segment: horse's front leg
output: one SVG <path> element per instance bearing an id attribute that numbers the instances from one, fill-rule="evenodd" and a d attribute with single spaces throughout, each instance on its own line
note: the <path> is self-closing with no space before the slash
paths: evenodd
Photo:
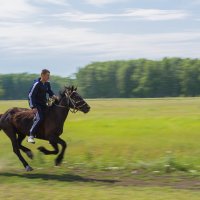
<path id="1" fill-rule="evenodd" d="M 61 153 L 59 154 L 55 161 L 55 165 L 57 166 L 60 165 L 63 159 L 65 151 L 67 147 L 67 143 L 63 140 L 60 138 L 58 138 L 57 143 L 58 141 L 58 145 L 59 143 L 62 147 Z"/>
<path id="2" fill-rule="evenodd" d="M 58 154 L 59 152 L 58 145 L 59 143 L 62 147 L 61 153 L 58 156 L 55 160 L 55 164 L 56 166 L 60 165 L 63 159 L 65 151 L 67 147 L 67 145 L 65 141 L 60 138 L 59 138 L 53 137 L 55 138 L 50 138 L 49 141 L 49 143 L 53 146 L 54 150 L 52 151 L 48 150 L 44 147 L 42 146 L 38 147 L 38 150 L 44 154 L 47 155 Z"/>
<path id="3" fill-rule="evenodd" d="M 38 150 L 44 154 L 47 155 L 55 155 L 59 153 L 59 150 L 57 142 L 57 138 L 53 137 L 48 140 L 50 144 L 51 144 L 54 149 L 55 150 L 48 150 L 44 147 L 42 146 L 38 147 Z"/>

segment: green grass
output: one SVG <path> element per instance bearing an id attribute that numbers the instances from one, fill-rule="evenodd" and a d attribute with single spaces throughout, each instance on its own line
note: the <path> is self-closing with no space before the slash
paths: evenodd
<path id="1" fill-rule="evenodd" d="M 199 200 L 199 192 L 192 192 L 184 190 L 180 191 L 176 190 L 173 190 L 169 188 L 158 188 L 154 187 L 144 188 L 143 189 L 136 187 L 134 189 L 129 187 L 116 187 L 100 186 L 96 186 L 89 184 L 84 185 L 71 183 L 69 184 L 58 184 L 54 185 L 54 183 L 48 184 L 43 184 L 39 183 L 40 187 L 30 182 L 26 184 L 24 183 L 19 185 L 13 184 L 11 188 L 7 186 L 1 186 L 0 191 L 0 195 L 1 199 L 11 200 L 16 199 L 22 199 L 26 196 L 27 199 L 36 199 L 40 198 L 45 200 L 54 199 L 63 200 L 67 199 L 74 200 L 92 200 L 96 199 L 103 200 L 119 200 L 123 199 L 138 200 L 169 200 L 167 199 L 174 200 L 172 199 L 179 200 Z M 9 190 L 9 193 L 5 192 Z"/>
<path id="2" fill-rule="evenodd" d="M 36 140 L 36 145 L 23 143 L 34 151 L 35 157 L 32 162 L 23 154 L 25 158 L 35 170 L 29 174 L 23 172 L 22 166 L 14 154 L 9 140 L 1 130 L 0 135 L 0 199 L 21 199 L 25 194 L 29 194 L 30 199 L 40 198 L 49 199 L 49 195 L 53 199 L 75 199 L 116 199 L 120 199 L 124 198 L 129 199 L 199 199 L 200 190 L 189 190 L 189 185 L 180 190 L 176 190 L 176 182 L 181 177 L 185 177 L 185 180 L 191 179 L 198 179 L 200 174 L 200 98 L 167 98 L 163 99 L 117 99 L 87 100 L 91 107 L 91 111 L 87 114 L 80 113 L 74 114 L 70 113 L 65 125 L 62 137 L 68 142 L 68 147 L 63 164 L 61 168 L 54 168 L 53 163 L 56 156 L 43 156 L 35 149 L 41 145 L 51 148 L 47 142 Z M 27 101 L 0 101 L 0 114 L 9 108 L 14 106 L 23 107 L 28 107 Z M 166 175 L 171 177 L 167 181 L 175 182 L 175 185 L 162 187 L 163 182 L 153 180 L 153 176 L 165 177 Z M 101 181 L 101 178 L 115 180 L 124 180 L 125 184 L 110 183 L 106 181 Z M 142 180 L 142 184 L 139 187 L 132 179 Z M 145 185 L 147 178 L 150 183 L 149 185 Z M 95 177 L 95 180 L 88 179 L 88 177 Z M 200 189 L 197 184 L 196 188 Z"/>

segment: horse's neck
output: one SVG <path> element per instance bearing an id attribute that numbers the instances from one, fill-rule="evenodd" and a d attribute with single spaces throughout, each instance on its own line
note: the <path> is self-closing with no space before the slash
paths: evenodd
<path id="1" fill-rule="evenodd" d="M 58 121 L 62 123 L 64 123 L 67 118 L 69 111 L 69 109 L 60 107 L 55 107 L 55 113 L 57 121 Z"/>
<path id="2" fill-rule="evenodd" d="M 62 125 L 65 121 L 68 115 L 69 111 L 69 109 L 61 107 L 54 106 L 53 108 L 52 106 L 52 110 L 53 114 L 57 117 L 56 118 L 57 123 L 62 123 Z"/>

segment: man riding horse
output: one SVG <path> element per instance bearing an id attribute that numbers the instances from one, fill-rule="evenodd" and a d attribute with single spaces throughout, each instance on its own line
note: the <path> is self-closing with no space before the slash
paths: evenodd
<path id="1" fill-rule="evenodd" d="M 29 158 L 33 159 L 33 155 L 32 151 L 28 148 L 22 145 L 22 141 L 25 139 L 26 135 L 29 135 L 30 129 L 32 134 L 36 134 L 38 139 L 49 141 L 49 143 L 53 148 L 53 150 L 49 150 L 42 146 L 38 147 L 38 150 L 42 153 L 46 155 L 58 155 L 55 160 L 55 164 L 56 166 L 61 164 L 64 157 L 64 154 L 67 147 L 67 143 L 60 137 L 63 132 L 63 126 L 70 110 L 73 113 L 80 111 L 84 113 L 88 113 L 90 111 L 90 107 L 84 99 L 77 93 L 77 88 L 64 86 L 64 90 L 60 91 L 59 96 L 51 106 L 46 109 L 45 113 L 45 117 L 41 124 L 40 121 L 43 116 L 44 118 L 44 112 L 42 106 L 46 107 L 46 99 L 45 95 L 50 91 L 50 86 L 47 81 L 49 77 L 48 71 L 44 76 L 42 72 L 41 77 L 31 90 L 32 90 L 33 96 L 31 94 L 30 104 L 36 114 L 36 118 L 32 110 L 25 108 L 14 107 L 9 109 L 4 113 L 0 115 L 0 131 L 3 130 L 6 135 L 10 138 L 12 145 L 13 151 L 17 156 L 27 171 L 34 170 L 27 162 L 21 154 L 20 150 L 24 152 Z M 40 95 L 43 96 L 43 104 L 38 100 Z M 49 96 L 54 96 L 56 98 L 52 92 Z M 61 145 L 61 149 L 58 148 L 58 145 Z M 34 117 L 37 123 L 33 121 Z M 48 78 L 43 79 L 46 75 Z M 46 80 L 43 82 L 40 80 Z M 33 97 L 35 94 L 35 100 Z M 40 84 L 42 84 L 40 88 Z"/>
<path id="2" fill-rule="evenodd" d="M 50 71 L 46 69 L 43 69 L 41 73 L 41 77 L 36 80 L 35 81 L 30 90 L 28 95 L 29 103 L 30 108 L 32 109 L 35 115 L 34 122 L 30 130 L 29 136 L 27 141 L 30 143 L 35 143 L 34 138 L 37 132 L 39 126 L 44 119 L 45 112 L 47 105 L 47 100 L 46 96 L 48 92 L 49 96 L 50 97 L 55 99 L 59 99 L 58 98 L 51 89 L 51 86 L 49 81 L 48 81 L 50 77 Z"/>

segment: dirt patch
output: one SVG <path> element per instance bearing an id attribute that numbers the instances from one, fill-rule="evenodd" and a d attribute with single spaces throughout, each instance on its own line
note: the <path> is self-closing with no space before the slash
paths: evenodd
<path id="1" fill-rule="evenodd" d="M 191 176 L 182 174 L 162 175 L 155 175 L 146 173 L 142 174 L 139 175 L 126 172 L 118 171 L 95 172 L 91 171 L 76 170 L 72 173 L 80 174 L 78 175 L 82 177 L 87 177 L 88 180 L 95 182 L 102 182 L 105 184 L 110 184 L 114 186 L 123 186 L 150 187 L 169 187 L 177 189 L 179 189 L 200 190 L 200 177 L 198 176 Z"/>
<path id="2" fill-rule="evenodd" d="M 198 175 L 192 176 L 188 174 L 171 174 L 167 175 L 161 174 L 153 174 L 142 172 L 136 174 L 131 172 L 125 171 L 101 171 L 78 169 L 70 169 L 66 170 L 60 169 L 56 169 L 56 170 L 52 168 L 47 170 L 42 169 L 36 169 L 31 172 L 17 171 L 13 170 L 8 172 L 0 171 L 0 177 L 7 177 L 3 180 L 9 180 L 9 178 L 18 177 L 19 179 L 15 181 L 20 181 L 20 178 L 24 178 L 32 180 L 42 180 L 47 181 L 52 180 L 62 182 L 73 182 L 82 184 L 83 183 L 90 183 L 98 185 L 105 185 L 111 187 L 116 186 L 131 187 L 129 186 L 138 187 L 168 187 L 176 189 L 196 190 L 200 191 L 200 176 Z"/>
<path id="3" fill-rule="evenodd" d="M 174 188 L 179 189 L 193 189 L 200 190 L 200 181 L 195 179 L 191 179 L 181 177 L 181 178 L 174 179 L 174 177 L 168 177 L 163 176 L 159 177 L 147 177 L 147 179 L 146 180 L 138 179 L 137 177 L 127 178 L 121 179 L 117 184 L 125 186 L 131 186 L 129 185 L 136 186 L 151 186 L 160 187 L 165 186 Z"/>

